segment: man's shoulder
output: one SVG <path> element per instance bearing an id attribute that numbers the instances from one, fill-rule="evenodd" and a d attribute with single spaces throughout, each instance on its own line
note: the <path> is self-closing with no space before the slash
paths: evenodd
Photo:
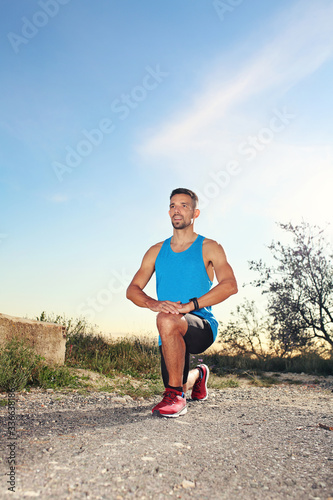
<path id="1" fill-rule="evenodd" d="M 154 257 L 156 258 L 164 242 L 165 241 L 161 241 L 151 246 L 146 253 L 146 255 L 149 255 L 150 257 Z"/>
<path id="2" fill-rule="evenodd" d="M 159 251 L 161 248 L 164 242 L 165 241 L 160 241 L 162 242 L 159 242 L 155 244 L 152 247 L 151 246 L 149 250 L 155 251 Z"/>
<path id="3" fill-rule="evenodd" d="M 209 256 L 213 255 L 217 253 L 224 252 L 223 248 L 221 244 L 215 240 L 209 238 L 205 238 L 203 241 L 203 250 L 208 257 L 209 254 Z"/>
<path id="4" fill-rule="evenodd" d="M 203 245 L 203 246 L 211 248 L 216 248 L 221 245 L 216 241 L 212 239 L 205 237 L 204 236 Z"/>

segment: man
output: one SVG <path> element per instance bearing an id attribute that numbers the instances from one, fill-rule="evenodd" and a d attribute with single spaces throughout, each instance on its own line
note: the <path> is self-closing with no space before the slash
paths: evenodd
<path id="1" fill-rule="evenodd" d="M 152 409 L 153 415 L 168 417 L 177 417 L 187 412 L 185 392 L 192 389 L 191 399 L 203 400 L 207 398 L 207 382 L 209 374 L 208 366 L 202 364 L 189 372 L 190 354 L 202 353 L 216 340 L 218 323 L 211 311 L 211 306 L 218 304 L 237 292 L 237 286 L 233 270 L 227 261 L 225 253 L 221 245 L 194 232 L 194 222 L 200 213 L 197 195 L 189 189 L 179 188 L 171 191 L 169 213 L 173 227 L 172 237 L 151 247 L 144 256 L 141 266 L 127 289 L 127 298 L 138 306 L 147 308 L 157 313 L 157 324 L 161 357 L 161 368 L 165 390 L 162 401 Z M 143 290 L 156 271 L 157 300 L 148 296 Z M 212 288 L 214 273 L 219 284 Z"/>

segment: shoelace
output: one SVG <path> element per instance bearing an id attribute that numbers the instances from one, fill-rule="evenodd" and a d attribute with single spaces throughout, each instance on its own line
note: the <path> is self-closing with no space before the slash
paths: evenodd
<path id="1" fill-rule="evenodd" d="M 193 388 L 193 393 L 196 393 L 200 391 L 201 389 L 201 384 L 203 380 L 203 377 L 196 381 L 196 382 Z"/>
<path id="2" fill-rule="evenodd" d="M 164 402 L 169 405 L 170 404 L 171 404 L 176 400 L 177 394 L 176 394 L 172 391 L 166 391 L 164 394 L 163 398 L 163 402 Z"/>

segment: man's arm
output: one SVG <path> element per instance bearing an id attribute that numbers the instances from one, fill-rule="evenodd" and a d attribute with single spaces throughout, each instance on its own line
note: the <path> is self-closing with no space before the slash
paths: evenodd
<path id="1" fill-rule="evenodd" d="M 156 258 L 163 243 L 158 243 L 149 249 L 146 253 L 144 257 L 140 268 L 135 275 L 127 289 L 126 297 L 139 307 L 144 307 L 156 312 L 164 312 L 168 313 L 179 314 L 180 303 L 177 303 L 169 301 L 159 301 L 147 295 L 143 290 L 153 275 L 155 270 L 155 264 Z"/>
<path id="2" fill-rule="evenodd" d="M 203 247 L 203 254 L 204 260 L 212 265 L 218 282 L 219 283 L 207 293 L 197 298 L 200 309 L 201 308 L 214 305 L 222 302 L 232 295 L 237 293 L 238 289 L 236 280 L 232 269 L 227 260 L 226 255 L 221 245 L 212 240 L 205 240 Z M 193 301 L 184 305 L 180 310 L 181 313 L 190 312 L 194 310 L 194 306 Z"/>

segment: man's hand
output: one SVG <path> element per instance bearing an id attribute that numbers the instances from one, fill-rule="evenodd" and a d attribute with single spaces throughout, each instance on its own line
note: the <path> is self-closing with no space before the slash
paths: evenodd
<path id="1" fill-rule="evenodd" d="M 184 312 L 182 310 L 184 306 L 179 300 L 178 302 L 166 301 L 159 301 L 154 299 L 150 299 L 146 301 L 146 303 L 147 307 L 151 310 L 155 312 L 161 312 L 175 314 L 179 314 Z"/>
<path id="2" fill-rule="evenodd" d="M 194 305 L 192 301 L 189 302 L 185 304 L 181 304 L 181 308 L 180 306 L 179 311 L 181 314 L 185 314 L 193 311 L 194 309 Z"/>

